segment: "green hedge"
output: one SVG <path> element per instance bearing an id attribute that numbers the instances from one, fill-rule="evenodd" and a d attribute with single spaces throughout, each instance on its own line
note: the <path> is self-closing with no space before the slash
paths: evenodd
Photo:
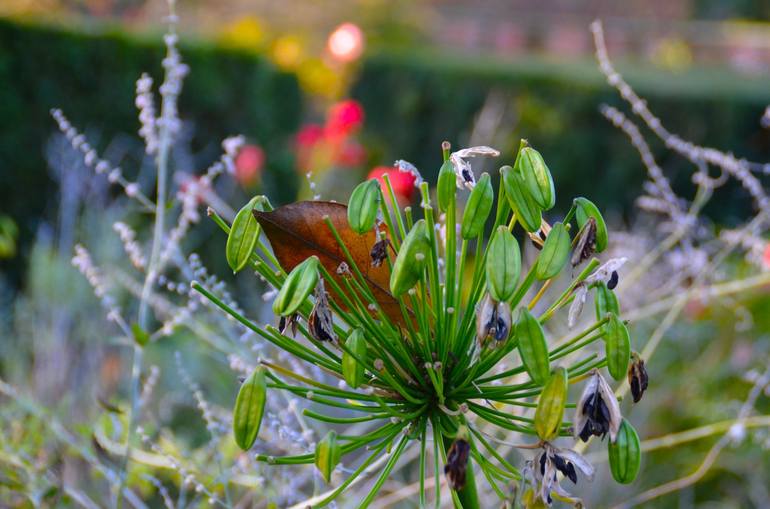
<path id="1" fill-rule="evenodd" d="M 151 40 L 141 40 L 115 32 L 87 34 L 41 26 L 20 24 L 0 18 L 0 117 L 3 127 L 0 136 L 0 212 L 11 215 L 19 224 L 21 231 L 21 259 L 30 244 L 38 222 L 57 195 L 46 166 L 44 146 L 56 127 L 48 112 L 53 107 L 60 107 L 76 126 L 98 136 L 100 149 L 117 134 L 135 134 L 139 127 L 134 103 L 135 83 L 142 72 L 148 71 L 157 84 L 162 80 L 161 60 L 164 54 L 160 34 Z M 295 76 L 277 70 L 261 58 L 204 45 L 182 45 L 183 58 L 191 67 L 180 102 L 181 116 L 194 124 L 193 149 L 211 154 L 211 163 L 217 155 L 219 141 L 229 135 L 241 133 L 265 146 L 271 171 L 288 176 L 283 184 L 272 186 L 284 201 L 293 198 L 294 171 L 288 144 L 289 136 L 297 130 L 302 110 L 302 98 Z M 128 161 L 123 168 L 131 175 L 133 162 Z"/>
<path id="2" fill-rule="evenodd" d="M 440 142 L 448 138 L 454 145 L 467 142 L 469 129 L 489 92 L 495 90 L 502 94 L 517 122 L 504 126 L 506 143 L 500 147 L 510 164 L 520 137 L 525 137 L 542 152 L 558 183 L 562 209 L 571 196 L 582 194 L 593 197 L 603 207 L 627 214 L 631 209 L 632 200 L 638 195 L 644 172 L 639 156 L 621 132 L 612 127 L 597 111 L 602 102 L 627 110 L 615 92 L 606 85 L 594 62 L 553 62 L 541 59 L 517 59 L 508 63 L 426 53 L 381 53 L 366 60 L 353 94 L 362 102 L 367 113 L 366 129 L 369 143 L 379 148 L 384 162 L 402 158 L 414 162 L 428 177 L 436 174 L 440 157 Z M 759 120 L 770 98 L 766 77 L 748 79 L 717 69 L 702 69 L 680 74 L 621 66 L 621 70 L 671 130 L 694 142 L 722 148 L 753 160 L 770 161 L 770 135 L 759 126 Z M 681 159 L 673 156 L 649 137 L 659 164 L 676 175 L 675 188 L 688 186 L 689 170 Z M 733 187 L 719 202 L 719 219 L 728 222 L 748 210 L 747 193 Z M 497 169 L 488 163 L 487 170 Z"/>

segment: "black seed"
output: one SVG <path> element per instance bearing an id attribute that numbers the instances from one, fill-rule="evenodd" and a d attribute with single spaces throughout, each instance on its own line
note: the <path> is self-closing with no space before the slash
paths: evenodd
<path id="1" fill-rule="evenodd" d="M 495 331 L 495 335 L 494 333 L 495 340 L 500 341 L 505 340 L 508 336 L 509 331 L 507 325 L 503 319 L 498 316 L 496 320 Z"/>
<path id="2" fill-rule="evenodd" d="M 545 474 L 546 455 L 544 452 L 540 457 L 539 461 L 540 465 L 541 476 L 544 476 Z"/>
<path id="3" fill-rule="evenodd" d="M 618 283 L 619 277 L 617 271 L 613 271 L 609 280 L 607 284 L 607 288 L 611 290 L 614 290 Z"/>

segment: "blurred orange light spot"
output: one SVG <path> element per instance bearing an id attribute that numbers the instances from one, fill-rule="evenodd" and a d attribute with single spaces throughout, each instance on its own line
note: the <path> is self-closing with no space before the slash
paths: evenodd
<path id="1" fill-rule="evenodd" d="M 344 62 L 350 62 L 355 60 L 362 55 L 364 44 L 363 33 L 359 27 L 352 23 L 343 23 L 334 30 L 330 35 L 328 39 L 328 50 L 333 57 Z"/>

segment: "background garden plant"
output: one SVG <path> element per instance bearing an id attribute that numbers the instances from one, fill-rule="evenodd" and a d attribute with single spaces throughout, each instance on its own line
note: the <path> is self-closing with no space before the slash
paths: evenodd
<path id="1" fill-rule="evenodd" d="M 321 289 L 313 295 L 290 291 L 281 296 L 275 292 L 293 265 L 280 257 L 280 245 L 296 248 L 292 243 L 275 242 L 267 223 L 261 222 L 275 253 L 252 234 L 257 250 L 246 263 L 259 262 L 255 268 L 266 281 L 246 284 L 268 291 L 266 298 L 300 304 L 298 323 L 286 316 L 289 329 L 296 324 L 298 332 L 295 339 L 280 331 L 274 314 L 243 301 L 244 311 L 227 294 L 223 284 L 203 268 L 198 257 L 182 254 L 191 247 L 185 240 L 192 229 L 201 227 L 203 201 L 211 206 L 222 216 L 213 218 L 224 228 L 235 216 L 232 203 L 218 198 L 214 182 L 231 168 L 232 158 L 237 154 L 237 138 L 223 144 L 225 153 L 219 165 L 204 173 L 204 180 L 183 185 L 171 177 L 181 173 L 170 163 L 165 177 L 158 180 L 177 187 L 177 208 L 165 213 L 148 186 L 136 185 L 110 164 L 100 166 L 128 195 L 115 210 L 115 238 L 120 238 L 125 247 L 124 261 L 105 244 L 110 232 L 92 231 L 93 239 L 74 250 L 75 260 L 101 298 L 110 319 L 117 324 L 117 347 L 142 352 L 129 380 L 115 377 L 111 385 L 101 385 L 92 398 L 101 400 L 103 417 L 81 430 L 78 419 L 62 423 L 52 402 L 32 397 L 23 385 L 2 384 L 2 391 L 13 403 L 2 408 L 10 439 L 3 442 L 4 470 L 13 487 L 10 495 L 14 503 L 25 496 L 40 503 L 104 506 L 119 501 L 136 506 L 164 504 L 168 506 L 215 505 L 233 506 L 268 500 L 282 507 L 330 497 L 370 457 L 372 468 L 365 467 L 340 500 L 355 505 L 369 494 L 372 483 L 386 470 L 404 484 L 393 485 L 383 478 L 382 488 L 387 488 L 372 506 L 386 506 L 405 499 L 420 500 L 421 492 L 429 502 L 447 481 L 458 486 L 465 455 L 470 458 L 468 465 L 478 465 L 478 492 L 483 507 L 500 497 L 533 500 L 550 481 L 544 472 L 553 472 L 566 457 L 573 458 L 563 466 L 570 478 L 569 463 L 579 470 L 582 460 L 560 447 L 542 444 L 536 449 L 521 449 L 521 445 L 538 446 L 538 430 L 543 438 L 553 432 L 553 420 L 543 418 L 537 421 L 538 380 L 555 393 L 544 401 L 560 400 L 557 384 L 549 385 L 549 380 L 561 380 L 566 373 L 571 381 L 599 365 L 604 354 L 602 340 L 592 337 L 609 327 L 589 309 L 578 315 L 577 306 L 593 283 L 611 284 L 612 270 L 595 273 L 597 264 L 590 259 L 575 269 L 562 269 L 562 278 L 554 279 L 542 295 L 540 282 L 517 301 L 521 304 L 535 301 L 532 317 L 511 310 L 510 325 L 505 306 L 494 305 L 490 300 L 513 302 L 533 269 L 536 277 L 550 275 L 543 251 L 535 251 L 519 225 L 514 228 L 521 244 L 522 272 L 515 290 L 507 300 L 508 283 L 515 279 L 500 270 L 487 273 L 483 252 L 512 252 L 512 238 L 493 226 L 509 226 L 508 218 L 499 217 L 520 186 L 511 185 L 511 195 L 505 194 L 505 179 L 497 186 L 497 207 L 489 211 L 492 237 L 478 241 L 478 222 L 468 218 L 483 216 L 483 204 L 489 202 L 487 189 L 494 190 L 493 178 L 479 175 L 460 154 L 474 154 L 476 149 L 458 150 L 444 165 L 436 189 L 432 194 L 429 182 L 419 185 L 422 201 L 413 211 L 397 216 L 389 186 L 384 194 L 376 185 L 364 183 L 358 193 L 369 198 L 354 201 L 368 212 L 348 218 L 339 205 L 302 204 L 302 215 L 310 214 L 318 205 L 339 211 L 329 215 L 339 220 L 331 223 L 343 239 L 342 231 L 349 227 L 366 231 L 372 216 L 371 199 L 377 201 L 382 223 L 375 219 L 377 231 L 394 245 L 379 244 L 383 272 L 397 262 L 411 230 L 415 235 L 415 255 L 402 263 L 409 270 L 401 271 L 392 289 L 388 277 L 381 287 L 392 294 L 416 282 L 412 296 L 408 289 L 397 298 L 392 316 L 368 308 L 384 308 L 377 296 L 372 303 L 368 280 L 357 275 L 356 267 L 365 275 L 376 240 L 370 231 L 360 262 L 350 263 L 343 251 L 348 273 L 337 275 L 338 262 L 328 268 L 319 256 L 315 277 L 311 269 L 302 279 L 325 282 L 328 306 L 319 305 L 325 295 Z M 656 224 L 656 235 L 610 234 L 603 257 L 606 260 L 629 258 L 620 273 L 616 290 L 621 297 L 624 318 L 631 318 L 639 332 L 630 335 L 635 348 L 640 349 L 651 370 L 660 370 L 650 357 L 680 322 L 679 313 L 687 310 L 685 304 L 708 298 L 713 309 L 728 301 L 740 326 L 749 312 L 743 307 L 744 294 L 765 282 L 765 273 L 745 269 L 743 274 L 733 273 L 727 253 L 742 246 L 752 262 L 762 270 L 762 233 L 764 232 L 761 196 L 765 193 L 751 172 L 764 171 L 763 167 L 683 143 L 667 132 L 653 129 L 672 149 L 681 150 L 696 163 L 695 185 L 700 189 L 689 210 L 681 212 L 683 201 L 668 194 L 660 171 L 628 119 L 616 109 L 601 110 L 626 133 L 648 163 L 652 184 L 645 188 L 652 195 L 639 202 L 648 209 L 665 210 L 664 220 Z M 767 373 L 749 372 L 745 377 L 752 387 L 732 418 L 698 429 L 640 443 L 640 448 L 656 450 L 714 434 L 725 434 L 693 475 L 639 494 L 638 502 L 696 483 L 712 465 L 718 453 L 729 446 L 752 440 L 748 431 L 763 424 L 765 416 L 752 415 L 767 385 Z M 703 160 L 715 166 L 726 166 L 726 173 L 742 181 L 752 192 L 761 215 L 750 220 L 747 227 L 717 235 L 700 216 L 703 197 L 709 197 L 725 179 L 710 178 L 703 172 Z M 229 405 L 235 403 L 239 376 L 248 379 L 261 363 L 269 390 L 255 451 L 263 455 L 241 454 L 234 448 L 239 432 L 231 433 Z M 150 155 L 157 163 L 163 145 L 179 147 L 180 139 L 172 135 L 178 125 L 174 102 L 184 69 L 174 49 L 173 35 L 166 42 L 170 45 L 167 63 L 171 86 L 160 88 L 167 108 L 161 105 L 159 119 L 167 118 L 154 126 L 148 121 L 148 88 L 146 77 L 138 88 L 145 137 Z M 452 362 L 484 363 L 490 370 L 486 377 L 500 378 L 466 387 L 467 414 L 459 398 L 445 398 L 443 410 L 430 398 L 431 412 L 424 411 L 425 440 L 418 425 L 411 435 L 398 435 L 410 422 L 390 422 L 411 410 L 414 413 L 421 407 L 406 398 L 439 393 L 435 383 L 469 371 L 458 370 Z M 163 380 L 177 379 L 197 406 L 205 423 L 204 440 L 189 440 L 168 432 L 172 417 L 163 407 L 169 404 Z M 440 330 L 436 324 L 456 323 L 455 337 L 477 346 L 477 317 L 495 319 L 481 320 L 481 334 L 493 336 L 486 339 L 483 347 L 433 359 L 433 349 L 423 346 L 437 346 Z M 545 366 L 536 322 L 539 310 L 551 315 L 545 317 L 546 346 L 561 345 L 580 334 L 577 331 L 592 331 L 581 339 L 592 343 Z M 540 208 L 548 207 L 548 187 L 530 187 L 527 195 L 513 200 L 522 222 L 527 222 L 534 235 L 541 225 L 535 222 Z M 617 469 L 618 449 L 587 456 L 597 466 L 594 488 L 611 485 L 602 481 L 610 471 L 622 481 L 633 469 Z M 372 438 L 372 424 L 394 431 L 391 452 L 378 455 L 376 447 L 387 448 L 388 440 L 373 438 L 375 449 L 336 460 L 337 452 Z M 226 387 L 199 386 L 199 370 L 194 371 L 197 356 L 190 349 L 198 347 L 210 370 L 217 365 L 231 370 L 224 378 L 231 382 Z M 101 161 L 61 114 L 54 114 L 70 142 L 80 151 L 85 162 L 97 170 Z M 208 299 L 203 299 L 188 286 L 195 279 L 198 289 L 240 316 L 257 316 L 259 333 L 242 322 L 229 320 Z M 446 274 L 450 271 L 446 253 L 458 251 L 453 299 L 460 304 L 451 307 L 430 296 L 441 295 L 446 299 L 452 285 L 446 285 Z M 606 53 L 600 63 L 620 91 L 651 126 L 659 126 L 607 67 Z M 57 471 L 56 463 L 71 466 L 70 455 L 89 466 L 90 473 L 76 482 Z M 571 222 L 571 228 L 559 227 L 556 221 L 551 231 L 542 233 L 548 238 L 559 239 L 561 244 L 569 237 L 584 239 L 577 231 L 587 223 Z M 162 215 L 160 244 L 146 230 L 134 230 L 146 209 L 157 225 L 157 211 Z M 178 359 L 162 369 L 146 362 L 148 353 L 171 342 L 170 359 Z M 268 465 L 270 457 L 299 456 L 303 462 L 318 464 L 318 475 L 313 467 Z M 642 412 L 654 405 L 649 397 L 631 414 L 628 396 L 621 404 L 635 426 L 644 421 Z M 599 306 L 613 306 L 611 290 L 600 285 L 589 291 L 599 297 Z M 361 417 L 361 404 L 378 405 L 366 418 L 382 413 L 382 416 L 364 422 L 343 422 Z M 329 242 L 341 249 L 323 216 L 314 220 Z M 429 413 L 438 415 L 438 426 L 447 442 L 432 440 Z M 89 328 L 87 315 L 81 316 L 83 334 L 97 335 L 104 327 L 98 321 Z M 98 366 L 108 357 L 89 349 L 82 358 Z M 231 257 L 232 250 L 225 250 L 223 237 L 213 243 L 221 260 Z M 464 187 L 466 180 L 475 179 L 473 189 L 455 189 L 457 169 Z M 461 280 L 462 244 L 466 242 L 467 279 Z M 577 382 L 596 390 L 600 382 L 593 375 Z M 111 396 L 119 386 L 132 387 L 124 400 Z M 50 282 L 43 272 L 39 275 L 40 294 L 46 294 Z M 263 198 L 256 202 L 268 221 L 270 205 Z M 330 410 L 324 405 L 337 397 L 346 408 Z M 510 183 L 522 161 L 503 171 Z M 151 317 L 143 327 L 138 319 L 142 305 Z M 45 306 L 30 306 L 30 315 L 45 316 Z M 293 354 L 315 353 L 310 362 L 297 361 Z M 443 487 L 443 502 L 450 503 L 456 493 Z M 485 456 L 485 442 L 503 458 Z M 549 378 L 549 368 L 563 364 L 571 373 L 558 370 Z M 493 361 L 516 348 L 521 359 L 514 352 L 492 368 Z M 460 227 L 452 240 L 450 213 Z M 34 425 L 20 427 L 10 425 L 22 417 Z M 265 335 L 280 343 L 277 349 L 265 342 Z M 508 327 L 512 332 L 507 339 L 495 339 Z M 307 379 L 327 386 L 306 388 Z M 399 462 L 388 469 L 390 460 L 400 451 Z M 578 402 L 580 391 L 573 390 L 569 401 Z M 147 279 L 152 283 L 149 294 L 142 298 Z M 152 245 L 159 245 L 153 270 Z M 424 329 L 417 323 L 410 330 L 410 319 L 429 325 Z M 247 221 L 248 229 L 256 234 L 256 222 Z M 55 451 L 51 456 L 35 457 L 40 451 Z M 338 318 L 330 330 L 329 311 Z M 344 420 L 324 424 L 323 416 Z M 583 480 L 576 491 L 580 496 L 586 492 Z M 129 457 L 124 446 L 128 442 L 135 450 Z M 66 452 L 57 453 L 57 444 L 66 444 Z M 617 386 L 621 395 L 628 390 L 624 383 Z M 259 375 L 246 384 L 259 386 Z M 611 468 L 602 464 L 607 459 L 617 462 Z M 422 254 L 424 267 L 414 272 Z M 418 375 L 410 374 L 410 357 Z M 407 355 L 389 348 L 407 348 Z M 562 421 L 560 432 L 567 434 L 567 425 Z M 662 322 L 656 318 L 661 311 L 667 314 Z M 425 150 L 438 156 L 437 146 Z M 210 403 L 212 392 L 221 404 Z M 245 207 L 247 220 L 254 205 Z M 592 275 L 602 276 L 581 286 Z M 651 390 L 655 390 L 655 371 L 653 371 Z M 278 314 L 292 309 L 278 306 Z M 428 220 L 431 216 L 437 228 L 431 228 Z M 408 310 L 405 318 L 399 299 Z M 629 434 L 624 432 L 626 446 L 629 444 Z M 440 470 L 448 464 L 448 476 Z M 525 480 L 513 482 L 519 473 Z M 217 273 L 225 275 L 224 263 Z M 360 340 L 370 344 L 364 351 Z M 413 376 L 416 388 L 407 383 Z M 539 234 L 531 241 L 543 242 Z M 408 354 L 415 347 L 416 359 Z M 409 170 L 407 162 L 397 166 Z M 566 437 L 558 445 L 571 443 Z M 571 421 L 570 410 L 563 417 Z M 448 455 L 444 461 L 442 446 Z"/>

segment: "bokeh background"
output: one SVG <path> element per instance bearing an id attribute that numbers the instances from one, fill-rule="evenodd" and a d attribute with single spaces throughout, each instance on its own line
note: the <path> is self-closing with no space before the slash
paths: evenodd
<path id="1" fill-rule="evenodd" d="M 236 210 L 254 193 L 268 194 L 275 205 L 315 196 L 345 201 L 352 187 L 367 175 L 390 171 L 396 158 L 413 162 L 427 179 L 434 180 L 440 161 L 440 142 L 448 139 L 454 146 L 491 145 L 511 161 L 522 136 L 545 155 L 560 192 L 557 208 L 565 211 L 572 196 L 590 195 L 617 229 L 645 228 L 634 200 L 642 193 L 644 166 L 629 140 L 598 113 L 599 104 L 623 104 L 597 68 L 589 24 L 602 18 L 612 61 L 672 132 L 692 141 L 757 161 L 770 161 L 770 131 L 759 123 L 770 100 L 770 4 L 757 0 L 536 1 L 514 0 L 339 0 L 331 3 L 306 0 L 180 0 L 177 5 L 182 56 L 191 69 L 180 102 L 183 130 L 175 150 L 177 187 L 193 184 L 198 173 L 218 158 L 222 138 L 242 133 L 247 141 L 235 162 L 235 174 L 216 188 L 225 205 Z M 93 386 L 108 394 L 124 391 L 127 364 L 121 348 L 110 342 L 110 325 L 99 317 L 97 300 L 70 262 L 75 243 L 88 241 L 107 260 L 124 257 L 109 229 L 120 214 L 106 179 L 94 178 L 57 132 L 48 110 L 60 106 L 107 159 L 131 171 L 137 182 L 151 187 L 154 172 L 136 134 L 135 80 L 145 71 L 160 79 L 166 4 L 156 0 L 2 0 L 0 10 L 0 374 L 64 415 L 65 422 L 81 425 L 94 410 Z M 743 375 L 768 364 L 770 299 L 762 288 L 724 305 L 692 309 L 671 329 L 650 367 L 652 382 L 647 404 L 635 417 L 643 439 L 732 418 L 749 387 Z M 770 436 L 761 428 L 727 448 L 701 481 L 651 503 L 650 507 L 770 507 Z M 580 494 L 600 507 L 694 471 L 717 437 L 707 437 L 677 447 L 658 450 L 645 457 L 641 477 L 632 487 L 617 487 L 603 478 Z M 206 368 L 206 354 L 180 334 L 149 353 L 158 365 L 174 364 L 174 352 L 184 349 L 188 371 L 213 401 L 229 406 L 229 373 Z M 248 308 L 259 312 L 261 299 L 254 280 L 230 277 L 224 261 L 222 240 L 205 220 L 188 243 L 213 273 L 221 274 Z M 731 227 L 755 212 L 745 190 L 731 184 L 703 211 L 712 228 Z M 196 403 L 180 396 L 167 406 L 169 425 L 195 445 L 205 432 L 205 424 L 191 425 Z M 652 149 L 675 187 L 686 195 L 690 177 L 687 162 L 667 151 L 660 141 L 651 140 Z M 43 445 L 43 439 L 26 450 L 32 456 L 62 454 Z M 756 413 L 770 412 L 766 396 L 757 400 Z M 13 419 L 4 421 L 4 440 L 10 440 Z M 172 394 L 178 384 L 172 377 L 161 381 Z M 14 490 L 7 476 L 0 478 L 0 490 Z M 735 327 L 748 313 L 752 328 Z M 412 200 L 410 184 L 403 186 L 403 200 Z M 739 259 L 730 270 L 747 270 Z"/>

